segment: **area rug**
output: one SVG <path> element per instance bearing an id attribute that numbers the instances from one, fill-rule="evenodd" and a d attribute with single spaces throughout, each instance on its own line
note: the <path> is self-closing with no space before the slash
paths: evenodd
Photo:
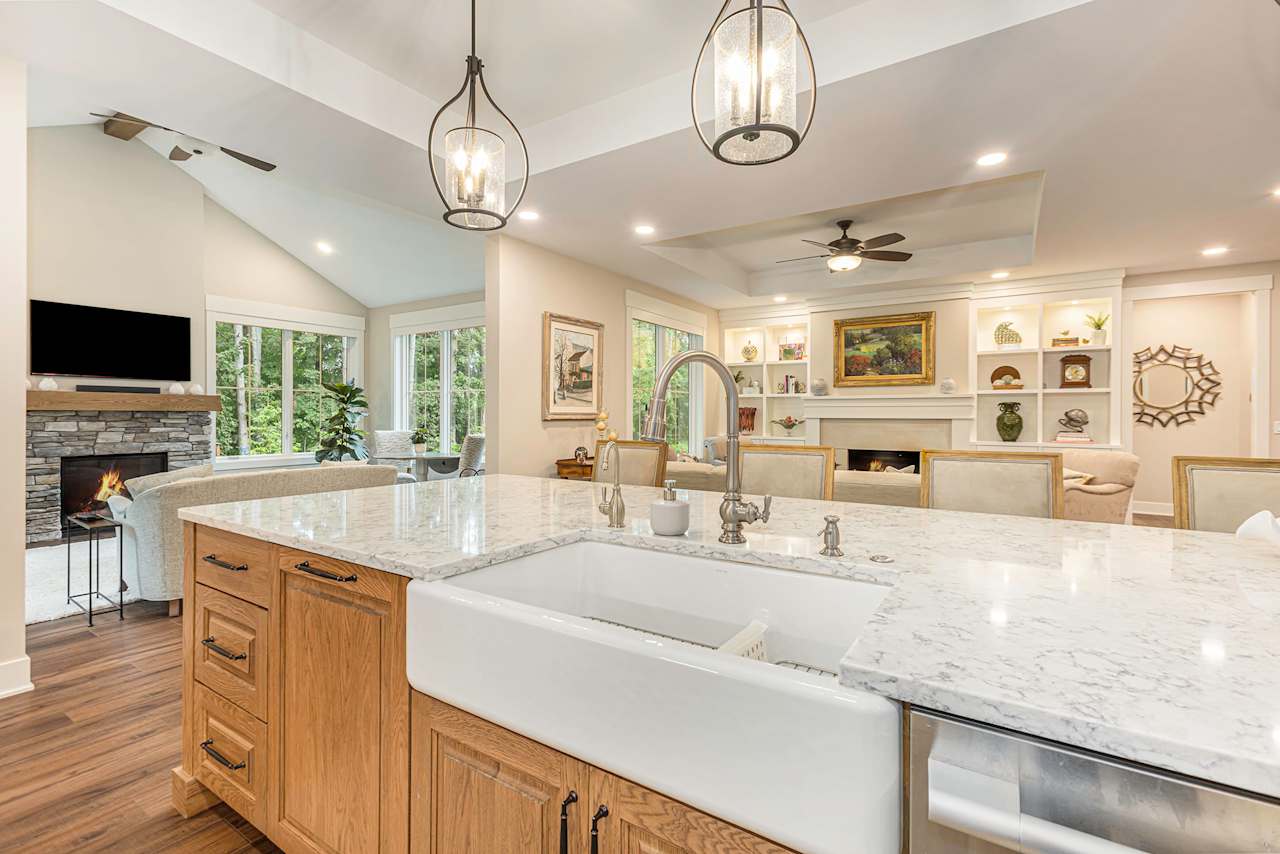
<path id="1" fill-rule="evenodd" d="M 27 624 L 42 622 L 84 612 L 67 601 L 67 546 L 63 544 L 26 550 L 26 588 L 25 607 Z M 101 580 L 103 592 L 115 600 L 118 574 L 117 538 L 100 540 Z M 89 558 L 89 543 L 77 540 L 71 547 L 71 593 L 77 594 L 88 590 Z M 129 588 L 125 594 L 125 603 L 138 601 L 139 584 L 135 573 L 126 568 L 125 581 Z M 109 607 L 108 603 L 95 597 L 95 610 Z"/>

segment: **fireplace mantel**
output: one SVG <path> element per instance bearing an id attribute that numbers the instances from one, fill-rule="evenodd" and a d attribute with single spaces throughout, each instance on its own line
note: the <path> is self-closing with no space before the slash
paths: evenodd
<path id="1" fill-rule="evenodd" d="M 945 422 L 950 449 L 968 449 L 975 416 L 976 396 L 972 394 L 895 394 L 891 395 L 860 396 L 836 395 L 806 397 L 803 403 L 806 422 L 806 443 L 820 445 L 823 420 L 874 422 L 878 431 L 892 431 L 905 422 Z M 887 439 L 881 444 L 864 447 L 896 448 L 895 444 Z"/>
<path id="2" fill-rule="evenodd" d="M 28 390 L 27 395 L 27 411 L 153 411 L 176 412 L 221 412 L 221 401 L 217 395 L 190 395 Z"/>

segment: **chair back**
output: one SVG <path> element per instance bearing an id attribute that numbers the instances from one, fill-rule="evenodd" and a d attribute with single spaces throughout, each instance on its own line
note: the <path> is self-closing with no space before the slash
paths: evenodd
<path id="1" fill-rule="evenodd" d="M 412 431 L 400 430 L 374 430 L 369 433 L 369 438 L 373 441 L 366 443 L 370 462 L 377 464 L 384 459 L 379 455 L 408 455 L 413 454 Z M 405 460 L 388 460 L 384 463 L 394 466 L 401 471 L 410 471 L 412 467 L 412 462 Z"/>
<path id="2" fill-rule="evenodd" d="M 632 485 L 661 486 L 665 476 L 667 459 L 667 444 L 663 442 L 647 442 L 636 440 L 616 440 L 618 463 L 620 467 L 620 483 Z M 602 440 L 597 440 L 592 476 L 594 482 L 613 483 L 613 472 L 604 472 L 604 450 L 609 442 Z"/>
<path id="3" fill-rule="evenodd" d="M 923 450 L 921 454 L 921 506 L 927 508 L 1047 518 L 1063 518 L 1064 498 L 1062 455 L 1055 453 L 1041 453 Z"/>
<path id="4" fill-rule="evenodd" d="M 459 463 L 459 476 L 473 476 L 483 472 L 485 437 L 481 435 L 467 435 L 464 439 L 462 444 Z"/>
<path id="5" fill-rule="evenodd" d="M 834 448 L 826 446 L 754 444 L 742 445 L 740 451 L 741 487 L 744 494 L 831 500 L 834 481 Z"/>
<path id="6" fill-rule="evenodd" d="M 1233 533 L 1245 519 L 1263 509 L 1280 515 L 1280 459 L 1178 456 L 1172 460 L 1175 528 Z"/>

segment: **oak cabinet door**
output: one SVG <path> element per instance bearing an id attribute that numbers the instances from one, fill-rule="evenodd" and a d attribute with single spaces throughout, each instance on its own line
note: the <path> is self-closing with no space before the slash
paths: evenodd
<path id="1" fill-rule="evenodd" d="M 601 804 L 608 808 L 608 815 L 598 821 L 599 851 L 603 854 L 794 854 L 791 851 L 728 823 L 624 779 L 593 767 L 590 771 L 591 811 Z"/>
<path id="2" fill-rule="evenodd" d="M 403 586 L 385 602 L 342 588 L 339 584 L 281 568 L 278 578 L 275 625 L 277 657 L 273 674 L 272 738 L 275 773 L 272 804 L 272 829 L 287 850 L 356 854 L 407 851 L 408 725 L 408 692 L 404 661 Z"/>
<path id="3" fill-rule="evenodd" d="M 587 807 L 587 767 L 575 759 L 424 695 L 413 692 L 413 725 L 412 850 L 424 854 L 559 854 L 563 832 L 569 852 L 587 852 L 587 824 L 583 815 Z M 567 821 L 560 821 L 563 808 Z"/>

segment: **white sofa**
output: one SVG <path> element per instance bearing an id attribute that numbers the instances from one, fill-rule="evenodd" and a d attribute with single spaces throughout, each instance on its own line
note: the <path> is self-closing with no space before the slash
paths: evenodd
<path id="1" fill-rule="evenodd" d="M 122 523 L 122 545 L 127 575 L 129 566 L 136 569 L 142 600 L 171 601 L 181 599 L 183 592 L 183 528 L 177 513 L 180 508 L 238 501 L 336 491 L 395 484 L 397 471 L 393 466 L 371 465 L 343 465 L 249 471 L 214 474 L 210 466 L 206 465 L 135 478 L 125 482 L 133 500 L 117 496 L 108 501 L 114 517 Z"/>

